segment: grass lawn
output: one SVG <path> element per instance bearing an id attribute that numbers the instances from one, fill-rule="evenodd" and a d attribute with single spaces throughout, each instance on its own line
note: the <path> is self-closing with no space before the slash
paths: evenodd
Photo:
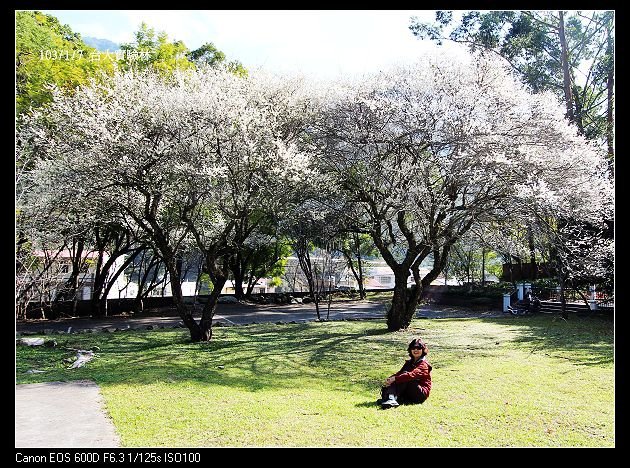
<path id="1" fill-rule="evenodd" d="M 108 409 L 125 447 L 268 446 L 357 446 L 500 447 L 505 446 L 568 447 L 573 446 L 612 447 L 615 443 L 613 321 L 599 318 L 573 318 L 568 322 L 546 316 L 487 319 L 451 319 L 415 320 L 406 332 L 387 333 L 383 321 L 352 321 L 278 325 L 270 324 L 215 328 L 212 343 L 189 343 L 186 329 L 104 334 L 55 335 L 58 348 L 16 346 L 16 380 L 18 384 L 59 380 L 92 379 L 100 385 Z M 416 334 L 426 340 L 430 350 L 429 359 L 433 366 L 433 389 L 430 397 L 423 405 L 410 405 L 384 411 L 375 404 L 383 378 L 398 370 L 406 357 L 406 344 Z M 67 370 L 62 359 L 73 354 L 62 347 L 88 348 L 96 344 L 100 349 L 96 358 L 81 369 Z M 26 374 L 29 369 L 45 370 L 38 374 Z"/>

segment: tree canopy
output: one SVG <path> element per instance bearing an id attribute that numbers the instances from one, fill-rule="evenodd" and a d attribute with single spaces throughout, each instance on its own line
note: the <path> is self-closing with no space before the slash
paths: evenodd
<path id="1" fill-rule="evenodd" d="M 333 237 L 350 233 L 368 237 L 395 274 L 394 298 L 386 319 L 390 331 L 408 327 L 424 289 L 444 268 L 452 247 L 473 229 L 493 228 L 503 223 L 524 224 L 532 213 L 551 221 L 545 235 L 562 235 L 564 228 L 557 220 L 576 219 L 595 227 L 611 217 L 613 196 L 608 164 L 595 143 L 565 118 L 566 106 L 553 90 L 533 90 L 517 79 L 505 61 L 492 54 L 424 56 L 420 61 L 356 79 L 325 84 L 262 72 L 237 73 L 211 43 L 190 54 L 182 44 L 143 25 L 126 49 L 125 65 L 68 93 L 61 84 L 50 87 L 50 103 L 23 114 L 17 137 L 17 159 L 28 161 L 18 182 L 18 208 L 28 226 L 33 249 L 48 243 L 91 242 L 91 231 L 109 226 L 130 250 L 142 245 L 158 255 L 169 277 L 177 309 L 194 340 L 210 340 L 213 314 L 220 291 L 230 273 L 245 278 L 244 267 L 256 276 L 255 263 L 273 271 L 285 242 L 300 246 L 307 256 L 315 244 L 323 249 L 334 245 Z M 198 323 L 181 297 L 182 259 L 194 252 L 199 255 L 214 288 Z M 421 277 L 420 264 L 431 255 L 433 268 Z M 410 274 L 415 287 L 406 288 Z M 360 255 L 361 239 L 354 240 Z"/>
<path id="2" fill-rule="evenodd" d="M 69 26 L 63 25 L 53 16 L 36 11 L 17 11 L 15 28 L 16 54 L 16 113 L 21 114 L 31 107 L 39 106 L 51 100 L 52 94 L 46 85 L 52 83 L 66 90 L 71 90 L 80 84 L 84 84 L 101 69 L 112 71 L 112 62 L 103 57 L 101 62 L 101 53 L 83 43 L 80 34 L 73 32 Z"/>
<path id="3" fill-rule="evenodd" d="M 410 28 L 414 35 L 421 39 L 428 39 L 440 44 L 447 40 L 467 45 L 471 51 L 489 51 L 502 57 L 535 92 L 551 91 L 563 99 L 567 108 L 567 116 L 587 138 L 599 140 L 606 145 L 610 160 L 614 157 L 614 11 L 594 11 L 589 13 L 578 11 L 492 11 L 488 12 L 472 11 L 465 12 L 457 23 L 452 11 L 437 11 L 434 23 L 421 22 L 418 18 L 412 17 Z"/>

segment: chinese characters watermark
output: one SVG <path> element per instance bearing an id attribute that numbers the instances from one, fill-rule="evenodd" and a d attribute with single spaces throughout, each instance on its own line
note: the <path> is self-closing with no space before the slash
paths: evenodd
<path id="1" fill-rule="evenodd" d="M 149 60 L 151 55 L 151 50 L 118 50 L 111 52 L 108 50 L 104 52 L 96 51 L 88 53 L 82 50 L 53 49 L 51 50 L 40 50 L 40 60 L 76 60 L 84 58 L 92 62 L 96 62 L 108 58 L 115 61 L 126 60 L 131 62 L 139 60 Z"/>

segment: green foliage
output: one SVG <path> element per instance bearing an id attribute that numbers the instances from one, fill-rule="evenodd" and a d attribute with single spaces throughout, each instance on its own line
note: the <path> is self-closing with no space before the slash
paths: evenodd
<path id="1" fill-rule="evenodd" d="M 182 41 L 176 40 L 171 41 L 165 32 L 156 33 L 155 29 L 142 22 L 135 34 L 135 40 L 131 43 L 122 44 L 120 49 L 124 51 L 124 56 L 118 61 L 119 65 L 123 70 L 152 68 L 163 75 L 167 76 L 177 69 L 188 69 L 201 66 L 215 66 L 224 65 L 233 73 L 239 76 L 247 76 L 247 70 L 237 61 L 226 62 L 226 54 L 215 47 L 214 43 L 208 42 L 191 52 Z"/>
<path id="2" fill-rule="evenodd" d="M 483 287 L 478 284 L 459 286 L 448 286 L 447 290 L 442 293 L 451 296 L 460 296 L 467 299 L 476 298 L 485 298 L 494 299 L 501 298 L 504 293 L 511 292 L 514 288 L 513 284 L 508 282 L 502 282 L 498 283 L 488 283 Z"/>
<path id="3" fill-rule="evenodd" d="M 281 285 L 282 283 L 282 278 L 278 276 L 274 276 L 268 284 L 272 287 L 277 287 Z"/>
<path id="4" fill-rule="evenodd" d="M 502 266 L 502 260 L 498 253 L 494 251 L 486 252 L 486 262 L 485 266 L 486 272 L 498 278 L 500 278 L 502 274 L 503 267 Z"/>
<path id="5" fill-rule="evenodd" d="M 71 91 L 79 85 L 84 84 L 92 77 L 97 77 L 102 72 L 111 72 L 114 64 L 107 54 L 103 54 L 83 43 L 79 34 L 72 31 L 69 26 L 60 24 L 56 17 L 36 11 L 16 11 L 15 16 L 16 73 L 16 111 L 18 115 L 33 107 L 40 106 L 52 100 L 52 94 L 47 85 L 52 83 L 67 91 Z"/>
<path id="6" fill-rule="evenodd" d="M 452 12 L 437 11 L 435 23 L 423 23 L 413 17 L 410 29 L 414 35 L 421 39 L 428 39 L 440 44 L 445 38 L 445 28 L 453 26 L 447 39 L 468 45 L 471 51 L 491 50 L 504 57 L 534 92 L 549 90 L 565 100 L 558 12 L 506 11 L 491 11 L 487 12 L 471 11 L 463 14 L 459 23 L 454 25 Z M 605 105 L 607 83 L 609 72 L 614 73 L 614 11 L 602 11 L 585 14 L 574 11 L 565 16 L 565 34 L 567 43 L 570 77 L 573 89 L 573 106 L 574 119 L 582 133 L 589 139 L 605 138 L 607 133 Z M 577 79 L 582 73 L 586 70 L 586 80 L 582 83 Z"/>
<path id="7" fill-rule="evenodd" d="M 135 34 L 135 40 L 131 43 L 122 44 L 120 49 L 124 51 L 124 57 L 118 62 L 122 70 L 135 69 L 141 70 L 150 67 L 164 75 L 168 75 L 177 69 L 187 69 L 196 66 L 187 57 L 188 50 L 182 41 L 169 41 L 168 36 L 165 32 L 156 33 L 154 28 L 149 28 L 146 23 L 142 22 Z"/>
<path id="8" fill-rule="evenodd" d="M 365 276 L 365 263 L 366 259 L 377 257 L 379 252 L 370 235 L 368 234 L 349 233 L 340 239 L 340 248 L 344 255 L 346 262 L 350 261 L 355 271 L 358 271 L 359 263 L 358 259 L 360 257 L 363 264 L 363 273 Z M 368 277 L 364 276 L 363 280 L 366 281 Z"/>
<path id="9" fill-rule="evenodd" d="M 187 54 L 187 58 L 191 61 L 198 65 L 210 65 L 212 66 L 220 64 L 224 62 L 226 57 L 225 54 L 216 48 L 213 43 L 206 43 L 199 48 L 192 51 Z"/>
<path id="10" fill-rule="evenodd" d="M 549 289 L 557 287 L 558 283 L 556 278 L 541 278 L 543 279 L 538 279 L 531 282 L 533 288 L 545 289 Z"/>
<path id="11" fill-rule="evenodd" d="M 16 384 L 50 381 L 92 379 L 100 386 L 107 408 L 124 447 L 275 446 L 568 447 L 611 447 L 615 445 L 614 352 L 614 323 L 598 318 L 564 321 L 545 317 L 415 320 L 408 330 L 389 334 L 376 321 L 311 323 L 279 325 L 263 324 L 215 329 L 211 343 L 191 343 L 182 330 L 69 335 L 57 335 L 57 348 L 16 346 Z M 407 357 L 406 347 L 411 337 L 419 335 L 428 343 L 433 381 L 431 396 L 423 405 L 406 405 L 384 412 L 375 404 L 383 378 L 397 371 Z M 87 349 L 98 345 L 97 357 L 80 369 L 69 370 L 62 360 L 73 355 L 67 348 Z M 27 374 L 31 368 L 44 373 Z"/>
<path id="12" fill-rule="evenodd" d="M 372 258 L 378 256 L 379 252 L 369 234 L 357 234 L 357 239 L 359 247 L 358 250 L 362 258 Z M 346 238 L 343 245 L 345 249 L 357 251 L 354 238 L 352 235 L 350 239 Z"/>
<path id="13" fill-rule="evenodd" d="M 242 247 L 242 258 L 245 259 L 242 270 L 257 278 L 270 277 L 281 277 L 285 270 L 287 259 L 291 254 L 292 250 L 289 244 L 284 239 L 276 239 L 267 243 L 253 247 L 247 245 Z"/>
<path id="14" fill-rule="evenodd" d="M 490 274 L 499 278 L 502 273 L 502 264 L 500 256 L 495 251 L 491 251 L 486 250 L 480 236 L 468 235 L 457 241 L 452 247 L 447 262 L 447 270 L 448 276 L 457 278 L 461 282 L 468 282 L 481 281 L 482 277 L 482 268 L 484 268 L 484 274 Z"/>
<path id="15" fill-rule="evenodd" d="M 248 73 L 247 69 L 238 61 L 234 60 L 235 61 L 230 61 L 227 65 L 227 69 L 234 74 L 241 77 L 245 77 L 249 74 Z"/>
<path id="16" fill-rule="evenodd" d="M 208 273 L 203 273 L 200 275 L 199 284 L 199 294 L 209 294 L 213 291 L 214 287 L 211 279 Z"/>

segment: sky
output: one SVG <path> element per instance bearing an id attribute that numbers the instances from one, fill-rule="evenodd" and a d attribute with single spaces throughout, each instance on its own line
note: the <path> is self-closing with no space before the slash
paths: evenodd
<path id="1" fill-rule="evenodd" d="M 142 21 L 157 31 L 165 31 L 171 40 L 182 40 L 191 51 L 208 41 L 226 54 L 228 60 L 238 60 L 247 68 L 254 69 L 260 67 L 276 72 L 294 72 L 321 78 L 336 78 L 342 75 L 370 73 L 386 68 L 393 64 L 416 61 L 424 53 L 437 47 L 428 40 L 422 41 L 415 38 L 408 28 L 411 15 L 429 21 L 434 20 L 434 12 L 427 10 L 337 10 L 333 11 L 245 10 L 196 10 L 192 11 L 176 10 L 41 10 L 54 16 L 80 35 L 112 40 L 117 43 L 133 42 L 133 35 Z M 455 44 L 444 44 L 446 48 L 457 49 L 462 47 Z"/>

